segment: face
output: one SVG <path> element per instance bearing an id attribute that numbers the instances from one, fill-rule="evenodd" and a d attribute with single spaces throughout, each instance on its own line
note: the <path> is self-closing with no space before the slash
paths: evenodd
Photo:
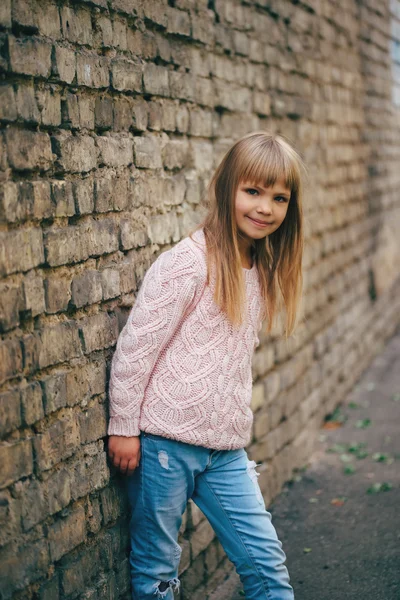
<path id="1" fill-rule="evenodd" d="M 245 182 L 240 183 L 236 194 L 235 205 L 235 213 L 237 225 L 242 237 L 251 243 L 252 241 L 264 238 L 272 233 L 279 228 L 285 218 L 288 209 L 291 191 L 285 185 L 283 179 L 276 181 L 274 185 L 267 188 Z"/>

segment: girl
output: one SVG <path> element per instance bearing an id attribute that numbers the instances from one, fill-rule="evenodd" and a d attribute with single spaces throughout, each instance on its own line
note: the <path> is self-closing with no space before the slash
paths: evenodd
<path id="1" fill-rule="evenodd" d="M 176 540 L 187 501 L 191 498 L 207 517 L 240 576 L 248 600 L 288 600 L 293 598 L 283 551 L 260 492 L 254 460 L 250 462 L 244 449 L 250 441 L 253 417 L 250 408 L 252 389 L 252 354 L 259 341 L 257 336 L 264 318 L 268 317 L 268 333 L 280 303 L 286 310 L 286 337 L 294 330 L 302 282 L 301 268 L 303 244 L 301 194 L 301 158 L 282 137 L 256 131 L 243 137 L 229 149 L 216 171 L 208 187 L 209 210 L 203 222 L 192 234 L 158 257 L 147 272 L 128 320 L 119 338 L 111 369 L 110 392 L 109 454 L 114 465 L 128 476 L 128 490 L 132 510 L 130 559 L 133 600 L 173 599 L 173 588 L 179 588 L 178 571 L 181 549 Z"/>

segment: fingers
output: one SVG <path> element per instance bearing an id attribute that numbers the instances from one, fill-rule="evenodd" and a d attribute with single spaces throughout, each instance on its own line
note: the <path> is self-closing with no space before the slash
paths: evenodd
<path id="1" fill-rule="evenodd" d="M 115 468 L 119 469 L 120 472 L 125 475 L 131 475 L 134 471 L 139 465 L 140 459 L 140 451 L 137 456 L 129 459 L 125 457 L 120 457 L 117 455 L 113 455 L 112 459 L 112 463 Z"/>

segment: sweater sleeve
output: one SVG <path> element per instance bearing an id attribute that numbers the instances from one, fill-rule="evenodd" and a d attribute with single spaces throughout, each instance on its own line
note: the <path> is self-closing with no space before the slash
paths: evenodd
<path id="1" fill-rule="evenodd" d="M 160 255 L 147 271 L 134 304 L 127 321 L 119 336 L 115 353 L 112 361 L 109 390 L 110 408 L 109 435 L 117 435 L 130 437 L 139 435 L 140 410 L 147 384 L 157 359 L 178 328 L 183 319 L 185 313 L 194 299 L 198 288 L 199 270 L 194 252 L 184 244 L 176 246 Z"/>

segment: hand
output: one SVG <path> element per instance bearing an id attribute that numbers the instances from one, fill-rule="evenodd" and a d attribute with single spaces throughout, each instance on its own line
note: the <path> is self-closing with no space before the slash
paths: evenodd
<path id="1" fill-rule="evenodd" d="M 140 441 L 139 437 L 128 437 L 112 435 L 109 437 L 108 448 L 108 453 L 112 461 L 113 465 L 126 475 L 131 475 L 139 464 L 140 458 Z"/>

